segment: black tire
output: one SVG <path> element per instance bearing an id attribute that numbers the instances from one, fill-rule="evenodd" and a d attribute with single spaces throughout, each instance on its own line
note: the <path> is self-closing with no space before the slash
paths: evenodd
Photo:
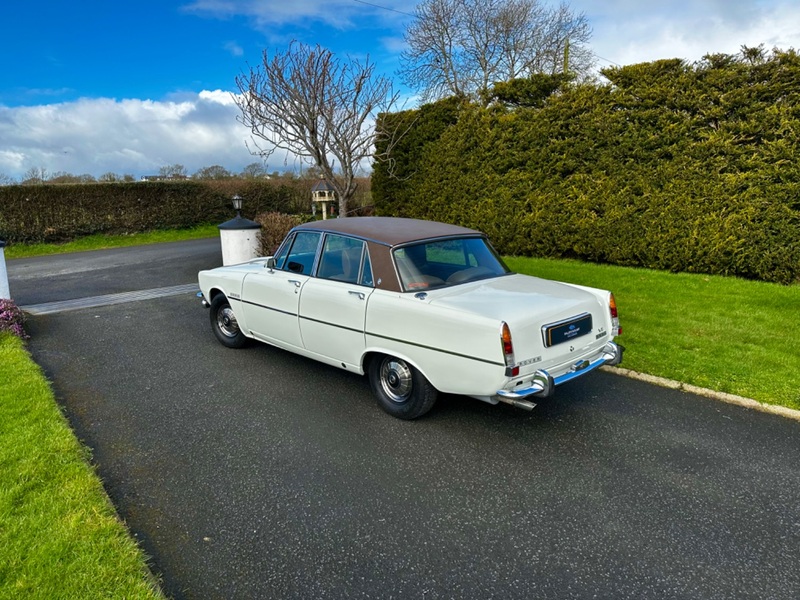
<path id="1" fill-rule="evenodd" d="M 437 398 L 437 391 L 418 370 L 403 360 L 392 356 L 381 355 L 373 358 L 370 362 L 368 372 L 371 387 L 380 407 L 389 414 L 395 417 L 406 420 L 416 419 L 429 411 L 433 406 Z"/>
<path id="2" fill-rule="evenodd" d="M 239 328 L 238 323 L 227 298 L 223 294 L 218 294 L 211 303 L 210 308 L 210 321 L 213 332 L 220 343 L 229 348 L 241 348 L 246 344 L 247 338 Z"/>

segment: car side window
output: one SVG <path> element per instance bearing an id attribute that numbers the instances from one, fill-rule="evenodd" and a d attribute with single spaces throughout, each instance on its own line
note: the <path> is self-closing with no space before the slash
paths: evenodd
<path id="1" fill-rule="evenodd" d="M 359 282 L 360 269 L 365 245 L 363 241 L 335 234 L 327 234 L 324 242 L 317 277 L 355 284 Z"/>
<path id="2" fill-rule="evenodd" d="M 275 267 L 280 270 L 282 270 L 286 258 L 289 250 L 294 240 L 294 235 L 292 235 L 287 237 L 278 249 L 274 256 L 275 263 Z"/>
<path id="3" fill-rule="evenodd" d="M 284 264 L 277 263 L 276 265 L 279 269 L 288 271 L 299 274 L 311 275 L 321 234 L 316 232 L 306 232 L 302 231 L 296 233 L 295 238 L 287 255 Z"/>
<path id="4" fill-rule="evenodd" d="M 370 257 L 368 247 L 365 248 L 361 278 L 359 282 L 362 286 L 374 287 L 374 283 Z"/>

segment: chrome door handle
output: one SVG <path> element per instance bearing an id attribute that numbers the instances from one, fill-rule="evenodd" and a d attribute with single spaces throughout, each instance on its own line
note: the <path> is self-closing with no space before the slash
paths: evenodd
<path id="1" fill-rule="evenodd" d="M 295 285 L 295 287 L 298 287 L 298 289 L 301 285 L 301 281 L 297 280 L 288 280 L 288 282 Z"/>
<path id="2" fill-rule="evenodd" d="M 355 291 L 351 291 L 353 290 L 349 291 L 349 294 L 359 296 L 357 297 L 361 300 L 363 300 L 365 299 L 365 295 L 363 292 Z"/>

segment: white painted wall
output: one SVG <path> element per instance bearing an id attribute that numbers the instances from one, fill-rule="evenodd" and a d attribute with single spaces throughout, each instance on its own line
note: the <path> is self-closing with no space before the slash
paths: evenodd
<path id="1" fill-rule="evenodd" d="M 223 266 L 245 262 L 258 256 L 258 251 L 259 241 L 258 237 L 260 230 L 256 229 L 233 230 L 227 229 L 220 229 L 220 233 L 223 261 Z"/>

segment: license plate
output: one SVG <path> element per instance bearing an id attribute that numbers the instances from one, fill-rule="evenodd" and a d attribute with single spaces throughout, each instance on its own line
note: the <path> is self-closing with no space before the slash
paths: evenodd
<path id="1" fill-rule="evenodd" d="M 546 325 L 542 328 L 545 346 L 549 347 L 570 341 L 574 339 L 590 333 L 592 329 L 592 317 L 590 313 L 585 313 L 561 322 Z"/>

